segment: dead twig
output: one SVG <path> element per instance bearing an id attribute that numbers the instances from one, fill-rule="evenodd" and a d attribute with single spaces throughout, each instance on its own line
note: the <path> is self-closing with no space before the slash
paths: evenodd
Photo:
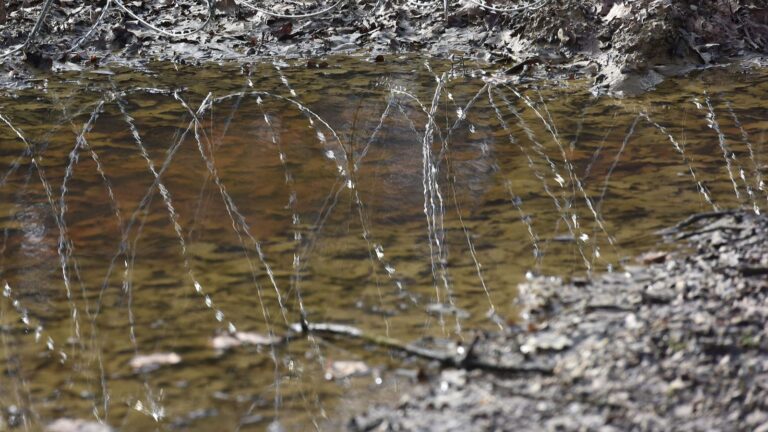
<path id="1" fill-rule="evenodd" d="M 401 352 L 407 355 L 437 362 L 443 367 L 449 368 L 486 370 L 501 373 L 528 373 L 549 375 L 553 373 L 553 368 L 549 366 L 535 363 L 510 365 L 497 363 L 483 359 L 476 355 L 476 350 L 480 337 L 476 336 L 468 347 L 453 352 L 426 348 L 410 343 L 405 343 L 397 339 L 385 336 L 369 334 L 356 327 L 342 324 L 328 323 L 311 323 L 304 321 L 290 325 L 290 330 L 296 334 L 311 333 L 318 336 L 334 336 L 360 340 L 366 343 Z"/>

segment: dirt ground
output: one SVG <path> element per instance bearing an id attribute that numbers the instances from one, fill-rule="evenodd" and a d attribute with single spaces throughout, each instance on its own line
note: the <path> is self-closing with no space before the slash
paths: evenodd
<path id="1" fill-rule="evenodd" d="M 539 75 L 550 78 L 584 73 L 594 78 L 595 89 L 620 95 L 647 91 L 667 76 L 738 60 L 762 63 L 768 51 L 768 4 L 761 0 L 538 0 L 525 3 L 514 0 L 341 0 L 337 2 L 266 0 L 251 3 L 245 0 L 216 0 L 216 4 L 183 0 L 128 1 L 124 0 L 7 0 L 5 20 L 0 26 L 0 46 L 5 54 L 3 60 L 4 82 L 11 83 L 28 77 L 37 70 L 100 67 L 110 63 L 133 64 L 157 60 L 181 62 L 256 61 L 278 57 L 319 57 L 334 53 L 353 53 L 372 57 L 403 52 L 495 62 L 508 74 Z M 43 10 L 48 11 L 35 32 L 36 24 Z"/>

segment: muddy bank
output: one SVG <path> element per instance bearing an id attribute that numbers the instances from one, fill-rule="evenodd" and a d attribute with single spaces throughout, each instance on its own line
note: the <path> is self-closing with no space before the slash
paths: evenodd
<path id="1" fill-rule="evenodd" d="M 167 0 L 151 2 L 89 1 L 83 3 L 66 1 L 8 0 L 5 22 L 0 25 L 0 46 L 5 54 L 3 65 L 5 80 L 28 76 L 31 70 L 95 68 L 111 63 L 138 65 L 150 60 L 167 60 L 179 62 L 255 61 L 277 57 L 316 57 L 334 53 L 357 53 L 381 60 L 391 53 L 413 52 L 495 62 L 510 75 L 558 77 L 586 74 L 593 77 L 596 88 L 621 94 L 649 90 L 666 76 L 738 59 L 763 64 L 768 47 L 768 6 L 760 0 L 688 1 L 543 0 L 526 3 L 507 1 L 400 1 L 342 0 L 337 2 L 219 1 L 215 4 L 185 0 Z M 44 21 L 37 22 L 42 12 L 46 12 Z M 311 68 L 322 63 L 309 62 Z"/>
<path id="2" fill-rule="evenodd" d="M 688 248 L 672 254 L 657 253 L 641 256 L 642 264 L 623 273 L 606 274 L 591 281 L 565 282 L 554 278 L 534 277 L 520 288 L 528 322 L 503 334 L 486 335 L 473 347 L 473 356 L 520 369 L 503 371 L 446 369 L 428 383 L 403 396 L 397 407 L 375 407 L 350 421 L 350 431 L 443 430 L 550 430 L 554 431 L 693 430 L 768 431 L 768 248 L 765 241 L 768 230 L 768 218 L 742 212 L 697 216 L 668 231 L 667 236 Z"/>

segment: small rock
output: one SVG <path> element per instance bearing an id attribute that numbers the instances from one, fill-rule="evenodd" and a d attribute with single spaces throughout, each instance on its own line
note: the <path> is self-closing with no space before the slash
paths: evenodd
<path id="1" fill-rule="evenodd" d="M 266 346 L 273 345 L 281 342 L 282 338 L 275 336 L 264 335 L 252 332 L 237 332 L 233 334 L 221 334 L 214 337 L 211 341 L 212 347 L 217 350 L 228 350 L 243 345 Z"/>
<path id="2" fill-rule="evenodd" d="M 467 380 L 467 374 L 466 370 L 460 369 L 449 369 L 441 372 L 441 382 L 440 387 L 451 388 L 461 388 L 466 384 Z"/>
<path id="3" fill-rule="evenodd" d="M 692 405 L 689 404 L 686 404 L 675 407 L 674 412 L 675 416 L 681 418 L 687 418 L 689 417 L 693 414 L 694 410 Z"/>
<path id="4" fill-rule="evenodd" d="M 630 330 L 634 330 L 642 327 L 642 324 L 638 321 L 637 316 L 633 313 L 629 313 L 625 318 L 625 324 L 626 328 Z"/>
<path id="5" fill-rule="evenodd" d="M 660 263 L 665 261 L 668 255 L 668 252 L 656 251 L 650 251 L 643 254 L 638 257 L 638 261 L 646 265 L 654 263 Z"/>
<path id="6" fill-rule="evenodd" d="M 44 430 L 46 432 L 112 432 L 114 429 L 102 423 L 101 423 L 79 419 L 70 419 L 62 418 L 64 419 L 59 419 L 49 424 Z"/>
<path id="7" fill-rule="evenodd" d="M 171 352 L 166 352 L 164 353 L 155 353 L 147 355 L 139 355 L 131 359 L 130 365 L 136 372 L 147 372 L 155 370 L 166 365 L 174 365 L 180 363 L 182 359 L 177 353 Z"/>
<path id="8" fill-rule="evenodd" d="M 338 380 L 354 376 L 367 375 L 371 370 L 367 365 L 367 364 L 361 361 L 330 361 L 326 366 L 325 376 L 326 380 Z"/>
<path id="9" fill-rule="evenodd" d="M 231 335 L 227 334 L 222 334 L 212 338 L 210 342 L 212 347 L 216 350 L 222 351 L 241 346 L 242 342 L 235 337 Z"/>
<path id="10" fill-rule="evenodd" d="M 264 335 L 256 333 L 250 332 L 238 332 L 234 335 L 239 341 L 246 345 L 271 345 L 276 344 L 282 341 L 282 338 L 275 336 Z"/>
<path id="11" fill-rule="evenodd" d="M 531 337 L 520 347 L 520 351 L 525 354 L 533 354 L 540 350 L 561 351 L 571 346 L 573 341 L 564 335 L 551 332 L 544 332 Z"/>
<path id="12" fill-rule="evenodd" d="M 667 385 L 667 393 L 674 393 L 680 390 L 682 390 L 688 387 L 688 384 L 684 381 L 678 377 Z"/>
<path id="13" fill-rule="evenodd" d="M 449 304 L 435 303 L 431 303 L 426 306 L 426 312 L 433 315 L 454 315 L 460 319 L 466 319 L 471 315 L 465 310 Z"/>
<path id="14" fill-rule="evenodd" d="M 762 425 L 768 424 L 768 415 L 765 411 L 757 410 L 747 415 L 746 420 L 747 424 L 751 425 L 760 424 L 764 424 Z"/>

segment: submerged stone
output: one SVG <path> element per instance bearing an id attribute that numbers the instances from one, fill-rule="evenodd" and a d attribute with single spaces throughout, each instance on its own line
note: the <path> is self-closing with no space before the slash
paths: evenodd
<path id="1" fill-rule="evenodd" d="M 149 372 L 157 369 L 163 366 L 179 364 L 182 360 L 181 356 L 173 352 L 162 352 L 160 353 L 156 353 L 145 355 L 139 355 L 132 358 L 129 364 L 134 371 L 141 372 Z"/>
<path id="2" fill-rule="evenodd" d="M 62 418 L 64 419 L 59 419 L 47 425 L 44 430 L 46 432 L 112 432 L 115 430 L 106 424 L 93 421 L 78 419 L 72 419 Z"/>

